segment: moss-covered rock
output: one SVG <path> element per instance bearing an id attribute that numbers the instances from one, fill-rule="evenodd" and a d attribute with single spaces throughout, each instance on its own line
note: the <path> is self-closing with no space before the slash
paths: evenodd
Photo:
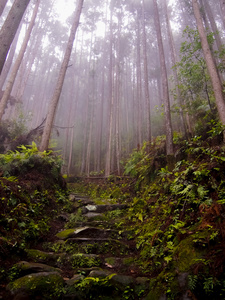
<path id="1" fill-rule="evenodd" d="M 67 230 L 60 231 L 60 232 L 56 234 L 56 237 L 60 239 L 65 240 L 71 237 L 73 237 L 75 230 L 76 229 L 65 229 Z"/>
<path id="2" fill-rule="evenodd" d="M 35 249 L 27 249 L 26 251 L 28 258 L 34 261 L 35 262 L 39 262 L 48 264 L 52 266 L 56 266 L 59 259 L 64 259 L 62 258 L 66 255 L 62 253 L 61 254 L 57 254 L 53 252 L 46 252 Z"/>
<path id="3" fill-rule="evenodd" d="M 25 261 L 21 261 L 14 265 L 14 266 L 18 271 L 20 274 L 20 276 L 23 276 L 34 273 L 47 272 L 56 272 L 60 273 L 62 272 L 60 269 L 56 268 L 53 267 L 45 264 L 37 263 L 32 263 Z"/>
<path id="4" fill-rule="evenodd" d="M 61 295 L 64 282 L 63 278 L 60 276 L 58 272 L 40 272 L 42 273 L 38 273 L 27 275 L 16 280 L 12 282 L 7 285 L 7 290 L 12 294 L 10 295 L 14 296 L 22 292 L 23 292 L 30 296 L 39 294 L 38 295 L 43 298 L 40 299 L 58 299 Z"/>

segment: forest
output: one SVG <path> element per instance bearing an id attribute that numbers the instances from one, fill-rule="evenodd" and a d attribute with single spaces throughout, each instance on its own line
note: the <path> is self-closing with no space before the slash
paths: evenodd
<path id="1" fill-rule="evenodd" d="M 225 226 L 225 149 L 224 145 L 225 135 L 225 0 L 39 0 L 0 0 L 0 299 L 26 300 L 33 299 L 104 299 L 178 300 L 225 299 Z"/>

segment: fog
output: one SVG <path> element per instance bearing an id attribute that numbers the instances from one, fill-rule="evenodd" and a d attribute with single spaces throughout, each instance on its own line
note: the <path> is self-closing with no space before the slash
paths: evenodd
<path id="1" fill-rule="evenodd" d="M 130 1 L 84 0 L 79 25 L 74 42 L 54 120 L 50 144 L 50 149 L 59 150 L 64 160 L 63 172 L 70 174 L 77 174 L 99 175 L 104 174 L 107 162 L 111 174 L 123 174 L 122 162 L 129 156 L 133 149 L 142 147 L 144 143 L 158 136 L 165 135 L 164 111 L 163 104 L 162 78 L 154 15 L 153 2 L 145 0 L 143 9 L 140 1 Z M 49 104 L 56 87 L 59 72 L 65 52 L 70 31 L 74 18 L 74 14 L 78 1 L 46 0 L 41 2 L 33 30 L 30 37 L 24 57 L 15 80 L 11 94 L 17 101 L 11 105 L 9 101 L 3 120 L 11 119 L 23 123 L 28 132 L 37 127 L 45 120 L 49 108 Z M 180 44 L 184 41 L 183 32 L 187 25 L 196 29 L 192 11 L 185 1 L 167 1 L 167 13 L 163 5 L 163 0 L 159 0 L 158 6 L 170 94 L 169 98 L 171 110 L 173 130 L 182 133 L 182 126 L 180 118 L 177 99 L 174 90 L 172 50 L 179 61 Z M 26 32 L 36 1 L 31 1 L 25 14 L 23 23 L 18 30 L 18 37 L 11 46 L 13 53 L 13 59 L 8 69 L 6 78 L 0 77 L 1 89 L 5 89 L 12 67 L 15 61 Z M 219 26 L 223 28 L 219 4 L 211 7 L 215 19 Z M 166 14 L 168 15 L 173 37 L 172 49 L 170 44 L 166 19 Z M 9 0 L 1 18 L 2 25 L 12 4 Z M 40 144 L 40 137 L 36 137 L 35 143 Z M 146 98 L 146 88 L 149 92 L 149 98 Z M 151 128 L 151 133 L 149 138 L 149 128 Z"/>

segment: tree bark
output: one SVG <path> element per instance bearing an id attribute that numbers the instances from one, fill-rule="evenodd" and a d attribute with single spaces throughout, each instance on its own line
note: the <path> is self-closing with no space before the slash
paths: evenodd
<path id="1" fill-rule="evenodd" d="M 9 13 L 0 31 L 0 74 L 1 74 L 6 58 L 8 52 L 11 44 L 14 38 L 21 21 L 25 11 L 30 1 L 31 0 L 15 0 Z"/>
<path id="2" fill-rule="evenodd" d="M 136 143 L 138 147 L 139 144 L 139 148 L 141 145 L 143 140 L 142 133 L 142 79 L 141 60 L 141 44 L 140 25 L 140 13 L 138 10 L 137 15 L 137 26 L 136 30 L 137 34 L 137 38 L 136 42 L 138 43 L 136 44 L 137 50 L 137 58 L 136 77 L 137 82 L 136 91 L 137 113 L 137 143 Z"/>
<path id="3" fill-rule="evenodd" d="M 109 49 L 110 53 L 109 62 L 109 74 L 108 78 L 109 84 L 109 114 L 108 131 L 107 150 L 106 154 L 105 169 L 105 176 L 107 177 L 110 175 L 111 171 L 111 162 L 112 148 L 112 144 L 113 116 L 114 101 L 113 90 L 113 64 L 112 60 L 113 52 L 112 46 L 113 48 L 113 40 L 112 21 L 112 12 L 113 8 L 111 6 L 110 17 L 110 42 Z"/>
<path id="4" fill-rule="evenodd" d="M 145 17 L 144 12 L 145 14 L 144 4 L 144 0 L 142 0 L 142 29 L 143 33 L 142 37 L 143 37 L 142 41 L 143 47 L 144 67 L 144 87 L 145 93 L 146 111 L 146 117 L 147 135 L 147 140 L 151 142 L 151 120 L 150 101 L 150 97 L 148 79 L 148 64 L 147 51 L 146 34 L 145 21 Z"/>
<path id="5" fill-rule="evenodd" d="M 8 0 L 0 0 L 0 16 L 1 16 L 3 12 L 5 7 Z"/>
<path id="6" fill-rule="evenodd" d="M 13 60 L 15 53 L 18 40 L 19 36 L 19 31 L 21 30 L 18 30 L 16 35 L 10 48 L 9 55 L 7 57 L 6 63 L 5 63 L 0 76 L 0 90 L 2 90 L 5 83 L 11 67 L 12 65 Z"/>
<path id="7" fill-rule="evenodd" d="M 167 29 L 168 35 L 169 44 L 171 55 L 172 66 L 175 66 L 178 60 L 177 59 L 176 51 L 175 47 L 174 42 L 172 31 L 169 18 L 167 5 L 166 0 L 163 0 L 163 4 L 165 12 L 166 22 Z M 182 107 L 182 103 L 180 91 L 179 87 L 179 83 L 178 76 L 176 68 L 173 68 L 173 74 L 176 87 L 177 100 L 179 107 L 179 111 L 182 129 L 186 139 L 188 138 L 187 132 L 184 119 L 184 113 Z"/>
<path id="8" fill-rule="evenodd" d="M 204 28 L 203 23 L 201 16 L 199 7 L 198 2 L 197 0 L 192 0 L 193 9 L 196 21 L 199 34 L 201 42 L 203 52 L 207 67 L 210 77 L 212 84 L 216 102 L 217 108 L 219 115 L 220 120 L 223 125 L 225 125 L 225 105 L 223 92 L 220 79 L 218 73 L 209 45 L 207 40 L 207 36 Z M 225 131 L 224 133 L 224 140 L 225 138 Z"/>
<path id="9" fill-rule="evenodd" d="M 170 109 L 169 92 L 167 74 L 163 44 L 162 39 L 160 22 L 158 9 L 157 0 L 153 0 L 154 6 L 155 26 L 156 26 L 157 38 L 159 52 L 160 60 L 160 64 L 162 80 L 162 84 L 163 88 L 162 88 L 165 118 L 166 142 L 166 151 L 167 155 L 172 155 L 174 154 L 173 145 L 173 137 L 172 126 Z"/>
<path id="10" fill-rule="evenodd" d="M 9 97 L 12 90 L 13 85 L 18 71 L 22 61 L 31 33 L 34 26 L 40 2 L 40 0 L 38 0 L 33 11 L 32 17 L 25 36 L 20 50 L 17 58 L 14 65 L 9 79 L 7 83 L 6 88 L 2 97 L 0 104 L 0 121 L 2 120 L 2 116 L 3 116 L 6 105 Z"/>
<path id="11" fill-rule="evenodd" d="M 219 0 L 220 4 L 221 11 L 221 15 L 224 27 L 225 29 L 225 0 Z"/>
<path id="12" fill-rule="evenodd" d="M 67 45 L 66 51 L 64 57 L 59 74 L 54 94 L 49 105 L 47 116 L 43 133 L 40 147 L 40 151 L 43 151 L 48 149 L 50 137 L 55 115 L 63 85 L 67 68 L 72 50 L 75 37 L 76 33 L 79 23 L 81 13 L 84 0 L 78 0 L 77 8 L 75 14 L 74 21 L 71 30 L 69 39 Z"/>

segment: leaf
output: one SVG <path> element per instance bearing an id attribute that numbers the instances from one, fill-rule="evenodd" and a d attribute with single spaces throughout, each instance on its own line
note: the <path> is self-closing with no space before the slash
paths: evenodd
<path id="1" fill-rule="evenodd" d="M 143 217 L 142 213 L 140 213 L 138 214 L 138 218 L 142 223 L 143 221 Z"/>
<path id="2" fill-rule="evenodd" d="M 178 193 L 179 194 L 183 195 L 187 195 L 193 187 L 192 183 L 191 185 L 190 183 L 186 188 Z"/>
<path id="3" fill-rule="evenodd" d="M 168 264 L 172 259 L 172 257 L 170 256 L 166 256 L 168 257 L 164 257 L 164 259 Z"/>

